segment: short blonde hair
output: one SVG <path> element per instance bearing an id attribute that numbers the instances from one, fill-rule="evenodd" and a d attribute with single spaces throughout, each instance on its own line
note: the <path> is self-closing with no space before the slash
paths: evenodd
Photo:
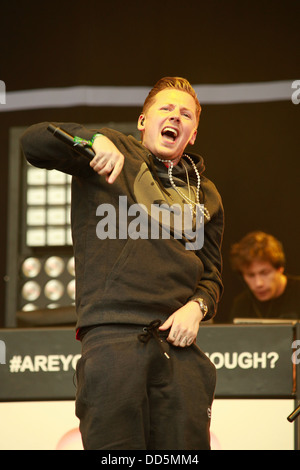
<path id="1" fill-rule="evenodd" d="M 144 114 L 152 104 L 157 93 L 167 88 L 172 88 L 181 91 L 183 91 L 191 95 L 194 99 L 196 107 L 196 113 L 197 125 L 199 122 L 201 111 L 201 106 L 195 91 L 187 79 L 179 77 L 164 77 L 158 81 L 150 91 L 144 103 L 143 108 L 143 112 Z"/>

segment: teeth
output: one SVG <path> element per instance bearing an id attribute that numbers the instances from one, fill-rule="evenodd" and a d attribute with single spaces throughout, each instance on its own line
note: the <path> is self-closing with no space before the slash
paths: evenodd
<path id="1" fill-rule="evenodd" d="M 165 127 L 167 128 L 164 128 L 162 133 L 164 134 L 169 133 L 171 133 L 174 139 L 175 138 L 176 138 L 178 134 L 178 131 L 177 130 L 170 127 Z"/>

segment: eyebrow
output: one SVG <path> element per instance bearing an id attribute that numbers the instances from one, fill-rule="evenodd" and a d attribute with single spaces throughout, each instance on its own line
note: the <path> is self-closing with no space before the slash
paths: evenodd
<path id="1" fill-rule="evenodd" d="M 183 111 L 187 111 L 191 113 L 193 113 L 193 110 L 190 108 L 185 107 L 181 107 L 179 108 Z M 161 107 L 170 106 L 174 107 L 176 106 L 172 103 L 165 103 L 160 106 Z"/>

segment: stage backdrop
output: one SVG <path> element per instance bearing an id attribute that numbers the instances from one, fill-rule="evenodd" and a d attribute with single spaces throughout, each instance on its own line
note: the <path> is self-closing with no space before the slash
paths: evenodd
<path id="1" fill-rule="evenodd" d="M 1 164 L 0 181 L 1 215 L 0 241 L 2 248 L 0 255 L 0 313 L 2 326 L 4 319 L 7 283 L 12 281 L 7 273 L 8 259 L 7 252 L 9 211 L 8 188 L 9 175 L 10 129 L 28 126 L 39 121 L 77 121 L 89 124 L 100 122 L 133 122 L 137 119 L 145 93 L 160 77 L 168 75 L 186 76 L 197 89 L 203 108 L 197 141 L 193 149 L 205 158 L 207 176 L 215 182 L 223 198 L 226 215 L 226 226 L 223 249 L 225 294 L 220 305 L 217 321 L 226 322 L 232 298 L 241 288 L 239 281 L 231 271 L 228 258 L 230 245 L 250 230 L 261 229 L 272 233 L 282 241 L 286 250 L 288 272 L 299 275 L 299 246 L 300 224 L 298 215 L 299 187 L 299 137 L 300 107 L 297 81 L 300 77 L 299 63 L 297 59 L 299 3 L 275 1 L 230 2 L 204 2 L 194 1 L 165 3 L 161 2 L 130 4 L 119 1 L 103 2 L 87 1 L 82 8 L 82 1 L 62 2 L 54 1 L 41 7 L 40 1 L 12 1 L 1 6 L 0 57 L 0 145 Z"/>

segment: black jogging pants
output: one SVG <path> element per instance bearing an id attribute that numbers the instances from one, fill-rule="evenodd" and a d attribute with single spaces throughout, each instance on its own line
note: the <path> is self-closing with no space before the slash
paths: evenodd
<path id="1" fill-rule="evenodd" d="M 160 333 L 145 330 L 142 326 L 106 325 L 90 329 L 82 339 L 82 355 L 77 365 L 76 374 L 77 383 L 76 404 L 76 414 L 80 421 L 80 428 L 84 450 L 206 450 L 210 449 L 210 412 L 216 384 L 216 371 L 214 366 L 203 352 L 195 344 L 184 349 L 170 345 Z"/>

